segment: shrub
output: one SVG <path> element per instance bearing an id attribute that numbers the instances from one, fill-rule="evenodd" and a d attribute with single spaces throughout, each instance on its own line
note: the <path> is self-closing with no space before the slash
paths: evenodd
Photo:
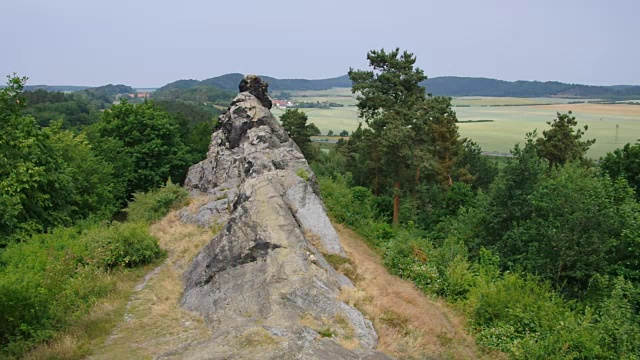
<path id="1" fill-rule="evenodd" d="M 129 268 L 150 263 L 163 255 L 156 238 L 149 234 L 148 224 L 142 223 L 118 223 L 108 227 L 99 227 L 94 229 L 86 234 L 86 238 L 90 245 L 93 253 L 98 254 L 96 260 L 97 265 L 103 268 L 110 269 L 118 267 L 125 267 Z"/>
<path id="2" fill-rule="evenodd" d="M 133 201 L 129 202 L 128 206 L 125 210 L 128 220 L 134 222 L 151 222 L 159 220 L 163 217 L 173 208 L 183 205 L 188 197 L 188 192 L 184 189 L 174 184 L 169 180 L 165 186 L 145 193 L 135 193 Z"/>
<path id="3" fill-rule="evenodd" d="M 344 176 L 338 176 L 334 179 L 327 177 L 321 177 L 319 180 L 324 196 L 325 203 L 331 215 L 338 221 L 354 227 L 360 227 L 375 218 L 375 213 L 372 209 L 372 194 L 368 189 L 361 187 L 349 188 L 349 178 Z"/>
<path id="4" fill-rule="evenodd" d="M 158 258 L 162 253 L 155 238 L 149 235 L 147 225 L 138 223 L 125 223 L 106 226 L 97 224 L 55 229 L 50 233 L 34 236 L 24 242 L 9 245 L 0 255 L 0 356 L 18 356 L 33 344 L 49 339 L 58 331 L 65 328 L 71 321 L 85 314 L 96 301 L 109 293 L 114 287 L 113 279 L 105 269 L 136 266 L 151 262 Z"/>

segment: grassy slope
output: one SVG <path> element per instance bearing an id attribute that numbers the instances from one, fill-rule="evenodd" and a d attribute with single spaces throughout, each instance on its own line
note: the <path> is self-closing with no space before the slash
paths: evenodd
<path id="1" fill-rule="evenodd" d="M 346 302 L 362 311 L 373 323 L 379 335 L 379 350 L 399 359 L 449 358 L 454 359 L 476 359 L 484 356 L 478 349 L 472 337 L 467 334 L 464 328 L 464 320 L 449 309 L 444 301 L 429 298 L 414 286 L 411 282 L 389 274 L 382 263 L 380 256 L 368 247 L 359 235 L 342 225 L 334 224 L 346 253 L 354 265 L 357 275 L 347 273 L 351 278 L 355 278 L 356 290 L 344 289 L 341 298 Z M 502 358 L 501 354 L 494 353 L 486 358 Z"/>

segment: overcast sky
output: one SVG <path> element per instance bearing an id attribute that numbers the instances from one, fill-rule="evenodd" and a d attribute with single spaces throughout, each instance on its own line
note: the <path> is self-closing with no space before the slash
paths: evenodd
<path id="1" fill-rule="evenodd" d="M 640 84 L 640 0 L 444 0 L 434 1 L 322 0 L 318 1 L 290 0 L 208 0 L 0 0 L 0 74 L 16 73 L 30 77 L 29 84 L 103 85 L 109 83 L 122 83 L 138 87 L 155 87 L 179 79 L 203 79 L 231 72 L 254 73 L 283 78 L 326 78 L 345 74 L 350 67 L 366 68 L 366 52 L 372 49 L 399 47 L 413 52 L 429 77 L 449 75 L 489 77 L 507 80 L 556 80 L 565 82 L 595 84 Z"/>

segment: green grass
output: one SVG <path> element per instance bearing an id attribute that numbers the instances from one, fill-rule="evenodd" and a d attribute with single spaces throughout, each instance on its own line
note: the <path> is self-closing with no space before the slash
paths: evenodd
<path id="1" fill-rule="evenodd" d="M 626 105 L 616 105 L 566 104 L 574 99 L 542 98 L 503 98 L 481 97 L 462 97 L 453 99 L 453 105 L 463 105 L 463 107 L 454 107 L 460 121 L 494 120 L 490 122 L 471 122 L 459 124 L 461 136 L 469 138 L 480 144 L 484 151 L 508 153 L 517 142 L 524 142 L 525 134 L 537 128 L 539 134 L 549 126 L 545 123 L 554 119 L 557 111 L 565 112 L 572 109 L 581 127 L 588 124 L 587 139 L 593 138 L 597 140 L 588 153 L 588 157 L 599 158 L 627 143 L 633 143 L 640 138 L 640 106 Z M 354 131 L 359 123 L 357 108 L 352 106 L 343 108 L 321 109 L 301 109 L 307 114 L 309 121 L 315 123 L 324 134 L 331 129 L 338 134 L 341 130 Z M 344 97 L 351 94 L 349 89 L 335 88 L 327 91 L 307 91 L 293 92 L 291 96 L 309 101 L 326 101 L 355 104 L 355 97 Z M 277 109 L 273 109 L 274 116 L 279 117 L 284 111 Z M 616 124 L 619 124 L 618 139 L 616 143 Z M 517 106 L 494 106 L 496 105 L 519 105 Z M 532 105 L 530 104 L 550 104 L 548 105 Z M 584 102 L 589 99 L 579 99 Z"/>
<path id="2" fill-rule="evenodd" d="M 640 108 L 634 113 L 625 113 L 617 111 L 628 105 L 602 105 L 598 108 L 579 106 L 574 104 L 568 105 L 542 106 L 494 107 L 472 107 L 455 109 L 459 120 L 493 119 L 493 122 L 475 123 L 460 123 L 459 127 L 461 136 L 470 138 L 480 144 L 483 150 L 507 153 L 517 141 L 522 143 L 527 132 L 537 129 L 539 134 L 550 126 L 545 123 L 554 119 L 557 111 L 565 112 L 572 109 L 580 126 L 588 125 L 585 138 L 595 138 L 596 142 L 587 153 L 589 157 L 598 158 L 629 142 L 633 143 L 640 138 Z M 616 144 L 616 124 L 619 124 L 618 139 Z"/>
<path id="3" fill-rule="evenodd" d="M 354 107 L 345 107 L 343 108 L 319 109 L 299 109 L 306 113 L 309 119 L 309 122 L 316 124 L 323 134 L 326 134 L 329 130 L 333 130 L 336 134 L 343 130 L 346 130 L 350 132 L 356 129 L 359 123 L 357 109 Z M 274 108 L 272 111 L 274 115 L 278 118 L 285 112 L 283 110 Z"/>
<path id="4" fill-rule="evenodd" d="M 469 96 L 467 97 L 460 97 L 454 98 L 452 104 L 455 106 L 501 106 L 528 105 L 551 104 L 565 104 L 569 102 L 578 100 L 581 101 L 587 101 L 591 99 L 574 99 L 552 98 L 538 97 L 540 98 L 529 98 L 507 97 L 491 97 Z"/>

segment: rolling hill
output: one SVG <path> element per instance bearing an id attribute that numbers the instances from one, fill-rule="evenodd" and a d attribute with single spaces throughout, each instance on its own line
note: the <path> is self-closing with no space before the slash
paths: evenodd
<path id="1" fill-rule="evenodd" d="M 421 84 L 431 93 L 435 95 L 458 96 L 533 97 L 597 98 L 612 99 L 619 99 L 640 98 L 640 86 L 621 85 L 611 86 L 599 86 L 563 83 L 559 82 L 521 81 L 508 81 L 486 78 L 445 76 L 430 78 Z M 351 87 L 351 82 L 346 74 L 339 77 L 318 80 L 298 79 L 279 79 L 261 75 L 269 84 L 270 91 L 281 91 L 322 90 L 333 88 Z M 210 86 L 230 91 L 236 91 L 243 74 L 235 73 L 211 78 L 202 81 L 192 80 L 179 80 L 166 85 L 159 89 L 164 91 L 172 89 L 188 89 L 203 86 Z"/>

